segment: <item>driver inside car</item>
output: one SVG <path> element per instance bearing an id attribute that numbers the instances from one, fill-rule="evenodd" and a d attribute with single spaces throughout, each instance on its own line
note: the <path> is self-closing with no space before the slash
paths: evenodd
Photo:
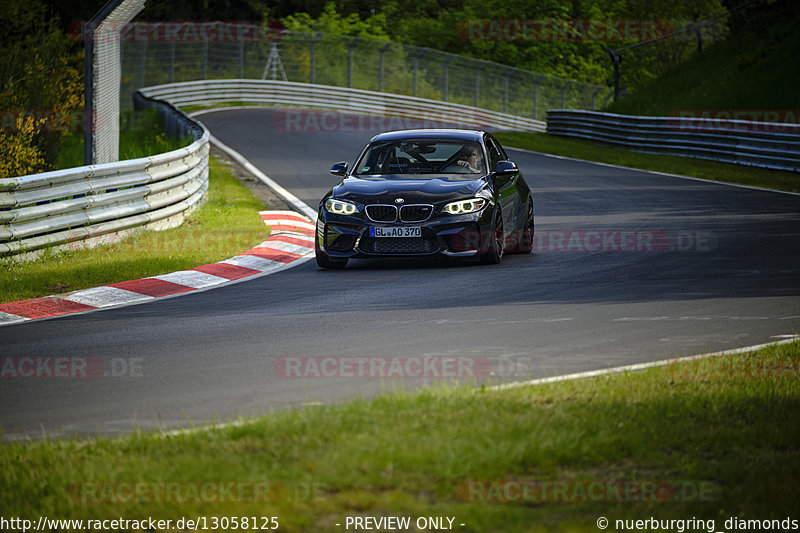
<path id="1" fill-rule="evenodd" d="M 459 152 L 458 159 L 448 167 L 448 171 L 463 173 L 481 173 L 480 165 L 481 166 L 477 147 L 468 145 L 465 145 Z"/>

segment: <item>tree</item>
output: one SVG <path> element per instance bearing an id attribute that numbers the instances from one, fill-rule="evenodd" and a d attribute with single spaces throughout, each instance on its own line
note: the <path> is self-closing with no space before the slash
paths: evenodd
<path id="1" fill-rule="evenodd" d="M 303 12 L 283 18 L 282 21 L 287 30 L 297 32 L 322 32 L 345 35 L 388 40 L 388 35 L 386 31 L 387 23 L 385 15 L 381 14 L 371 15 L 363 21 L 356 12 L 345 16 L 338 13 L 334 2 L 328 2 L 319 17 L 315 19 L 307 13 Z"/>
<path id="2" fill-rule="evenodd" d="M 2 131 L 0 137 L 0 156 L 3 160 L 0 177 L 7 177 L 50 169 L 57 156 L 62 135 L 81 125 L 82 121 L 73 119 L 82 110 L 82 48 L 63 33 L 56 18 L 48 18 L 45 4 L 39 0 L 5 0 L 0 10 L 0 115 L 2 119 Z"/>

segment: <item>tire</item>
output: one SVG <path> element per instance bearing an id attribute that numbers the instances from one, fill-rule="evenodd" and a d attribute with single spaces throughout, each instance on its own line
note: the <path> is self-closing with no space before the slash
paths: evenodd
<path id="1" fill-rule="evenodd" d="M 348 258 L 340 259 L 334 259 L 320 249 L 318 243 L 315 243 L 315 253 L 317 265 L 321 268 L 326 269 L 343 269 L 347 266 Z"/>
<path id="2" fill-rule="evenodd" d="M 488 241 L 485 246 L 488 250 L 480 256 L 480 264 L 499 264 L 502 259 L 504 251 L 504 233 L 502 216 L 499 210 L 495 215 L 492 227 Z"/>
<path id="3" fill-rule="evenodd" d="M 531 253 L 533 249 L 535 229 L 534 228 L 534 216 L 532 203 L 530 203 L 528 209 L 525 225 L 522 229 L 514 232 L 514 244 L 509 248 L 508 252 L 518 254 Z"/>

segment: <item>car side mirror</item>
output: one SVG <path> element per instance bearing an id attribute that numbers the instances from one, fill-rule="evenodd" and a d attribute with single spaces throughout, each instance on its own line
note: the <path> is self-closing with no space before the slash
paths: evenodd
<path id="1" fill-rule="evenodd" d="M 348 166 L 347 162 L 338 162 L 332 166 L 330 170 L 330 174 L 337 176 L 344 176 L 347 174 Z"/>
<path id="2" fill-rule="evenodd" d="M 506 160 L 502 160 L 497 163 L 495 170 L 495 174 L 498 176 L 509 176 L 520 171 L 517 166 L 514 162 Z"/>

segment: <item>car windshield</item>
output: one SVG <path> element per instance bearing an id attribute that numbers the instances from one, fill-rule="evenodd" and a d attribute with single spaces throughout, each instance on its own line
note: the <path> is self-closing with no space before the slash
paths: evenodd
<path id="1" fill-rule="evenodd" d="M 379 142 L 372 144 L 356 165 L 356 175 L 376 175 L 399 174 L 417 175 L 434 174 L 484 174 L 486 167 L 479 143 L 471 141 L 435 140 L 404 140 L 400 141 Z"/>

